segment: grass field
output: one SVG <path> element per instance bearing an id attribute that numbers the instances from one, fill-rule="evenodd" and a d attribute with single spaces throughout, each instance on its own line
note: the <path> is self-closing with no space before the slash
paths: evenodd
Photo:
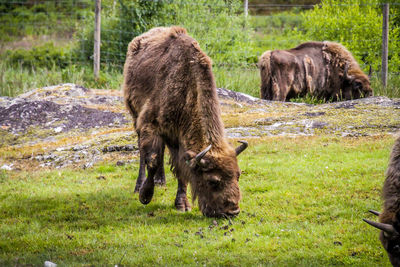
<path id="1" fill-rule="evenodd" d="M 12 266 L 41 265 L 48 260 L 63 266 L 152 266 L 156 265 L 171 266 L 199 265 L 218 266 L 389 266 L 389 262 L 378 240 L 378 231 L 363 222 L 362 218 L 372 218 L 367 209 L 381 210 L 380 193 L 391 147 L 394 141 L 394 136 L 347 138 L 326 137 L 276 138 L 249 140 L 250 146 L 240 157 L 239 164 L 243 172 L 239 182 L 243 195 L 240 215 L 232 220 L 205 218 L 196 206 L 191 212 L 182 213 L 175 210 L 173 206 L 177 183 L 167 168 L 167 187 L 157 188 L 152 202 L 146 206 L 140 204 L 137 194 L 133 193 L 139 163 L 117 167 L 113 161 L 85 170 L 54 170 L 35 172 L 0 172 L 0 265 Z"/>

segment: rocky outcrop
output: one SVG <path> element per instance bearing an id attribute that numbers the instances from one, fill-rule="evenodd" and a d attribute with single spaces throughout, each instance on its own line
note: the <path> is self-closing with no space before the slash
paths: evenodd
<path id="1" fill-rule="evenodd" d="M 131 119 L 124 107 L 122 93 L 117 90 L 101 90 L 89 89 L 73 84 L 64 84 L 36 89 L 15 98 L 0 97 L 0 169 L 19 169 L 45 167 L 60 168 L 68 166 L 87 168 L 99 161 L 107 160 L 116 161 L 120 164 L 137 159 L 136 135 L 133 130 Z M 228 138 L 255 138 L 267 136 L 290 136 L 333 135 L 345 137 L 387 134 L 393 134 L 400 129 L 400 99 L 390 99 L 386 97 L 373 97 L 356 100 L 315 105 L 285 102 L 273 102 L 256 98 L 222 88 L 217 88 L 218 94 L 221 102 L 222 114 Z"/>

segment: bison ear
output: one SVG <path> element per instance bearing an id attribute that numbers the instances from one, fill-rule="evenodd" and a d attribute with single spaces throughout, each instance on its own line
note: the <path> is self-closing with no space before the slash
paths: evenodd
<path id="1" fill-rule="evenodd" d="M 196 165 L 196 163 L 194 159 L 195 159 L 196 155 L 196 153 L 190 150 L 189 150 L 185 152 L 183 156 L 183 160 L 185 161 L 185 165 L 186 163 L 190 168 L 194 168 Z"/>
<path id="2" fill-rule="evenodd" d="M 205 158 L 204 157 L 209 150 L 211 149 L 211 145 L 208 146 L 208 147 L 199 153 L 197 154 L 194 152 L 190 150 L 186 151 L 183 157 L 187 165 L 189 165 L 189 167 L 193 168 L 197 166 L 205 170 L 210 168 L 210 161 Z"/>

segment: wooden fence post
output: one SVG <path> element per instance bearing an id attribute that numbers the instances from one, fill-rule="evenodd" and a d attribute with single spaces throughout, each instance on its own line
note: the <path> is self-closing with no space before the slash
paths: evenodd
<path id="1" fill-rule="evenodd" d="M 244 14 L 246 18 L 248 15 L 248 0 L 244 0 Z"/>
<path id="2" fill-rule="evenodd" d="M 96 0 L 95 3 L 95 18 L 94 39 L 94 54 L 93 59 L 94 69 L 94 73 L 95 79 L 99 79 L 100 61 L 100 46 L 101 38 L 100 40 L 101 26 L 101 0 Z"/>
<path id="3" fill-rule="evenodd" d="M 382 34 L 382 73 L 381 71 L 382 79 L 382 83 L 385 88 L 387 86 L 388 68 L 388 32 L 389 24 L 388 26 L 389 20 L 389 5 L 390 4 L 386 3 L 383 6 L 383 13 Z"/>

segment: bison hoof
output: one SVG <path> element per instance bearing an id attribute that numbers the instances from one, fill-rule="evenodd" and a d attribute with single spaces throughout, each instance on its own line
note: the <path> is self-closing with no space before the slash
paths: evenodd
<path id="1" fill-rule="evenodd" d="M 175 206 L 177 210 L 184 212 L 189 211 L 191 211 L 191 206 L 186 196 L 185 197 L 177 198 L 176 198 L 175 202 Z"/>
<path id="2" fill-rule="evenodd" d="M 165 186 L 166 184 L 166 182 L 165 177 L 164 177 L 157 179 L 156 177 L 154 181 L 156 185 L 161 186 Z"/>
<path id="3" fill-rule="evenodd" d="M 149 185 L 145 183 L 144 183 L 142 187 L 140 188 L 139 195 L 139 199 L 141 203 L 145 205 L 149 203 L 150 203 L 154 193 L 154 183 L 153 185 Z"/>
<path id="4" fill-rule="evenodd" d="M 138 193 L 140 190 L 141 185 L 137 183 L 134 190 L 134 193 Z"/>

